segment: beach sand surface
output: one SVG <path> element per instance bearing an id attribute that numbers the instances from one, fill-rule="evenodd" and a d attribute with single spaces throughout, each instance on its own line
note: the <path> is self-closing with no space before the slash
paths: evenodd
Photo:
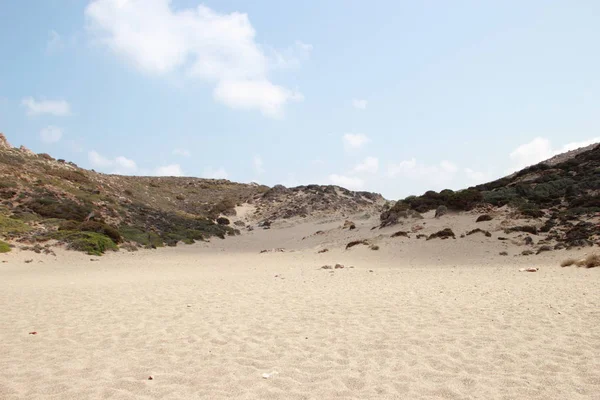
<path id="1" fill-rule="evenodd" d="M 583 256 L 589 250 L 549 252 L 529 257 L 517 256 L 526 247 L 496 238 L 499 229 L 493 220 L 480 227 L 493 231 L 493 239 L 477 234 L 462 239 L 432 240 L 388 237 L 402 227 L 371 231 L 374 221 L 366 218 L 352 231 L 340 229 L 343 220 L 315 221 L 260 229 L 229 239 L 149 251 L 111 253 L 98 258 L 58 249 L 56 258 L 17 250 L 0 258 L 0 399 L 600 399 L 600 269 L 560 268 L 562 258 Z M 462 216 L 449 216 L 442 220 L 425 219 L 427 234 L 449 224 L 458 234 L 470 225 Z M 345 251 L 345 242 L 365 238 L 381 247 L 377 252 L 362 244 Z M 536 273 L 519 272 L 520 267 L 539 267 Z M 340 262 L 345 268 L 320 269 Z M 280 247 L 285 251 L 259 252 Z"/>

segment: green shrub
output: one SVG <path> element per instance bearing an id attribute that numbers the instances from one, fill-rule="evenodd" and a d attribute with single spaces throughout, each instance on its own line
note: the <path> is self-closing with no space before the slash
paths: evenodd
<path id="1" fill-rule="evenodd" d="M 146 246 L 150 245 L 149 234 L 140 228 L 139 227 L 123 225 L 119 227 L 119 233 L 125 240 L 137 243 Z"/>
<path id="2" fill-rule="evenodd" d="M 117 244 L 122 242 L 122 238 L 119 232 L 116 228 L 110 226 L 104 223 L 95 221 L 87 221 L 82 223 L 79 227 L 79 231 L 93 232 L 102 234 L 110 238 L 113 242 Z"/>
<path id="3" fill-rule="evenodd" d="M 6 253 L 11 251 L 11 248 L 9 244 L 1 240 L 0 241 L 0 253 Z"/>
<path id="4" fill-rule="evenodd" d="M 519 211 L 525 216 L 531 217 L 534 218 L 540 218 L 544 216 L 544 212 L 541 210 L 537 204 L 535 204 L 527 202 L 528 203 L 524 203 L 519 207 Z"/>
<path id="5" fill-rule="evenodd" d="M 118 250 L 117 245 L 107 236 L 100 233 L 79 231 L 55 231 L 44 237 L 41 239 L 55 239 L 62 243 L 66 243 L 68 249 L 72 250 L 85 252 L 91 255 L 100 255 L 109 250 Z"/>
<path id="6" fill-rule="evenodd" d="M 24 223 L 24 222 L 18 219 L 9 217 L 0 214 L 0 233 L 5 234 L 18 234 L 30 232 L 32 228 Z"/>
<path id="7" fill-rule="evenodd" d="M 48 196 L 41 197 L 32 199 L 27 205 L 32 211 L 41 216 L 48 218 L 55 218 L 67 220 L 84 221 L 91 212 L 93 208 L 89 205 L 82 205 L 69 199 L 58 199 Z"/>
<path id="8" fill-rule="evenodd" d="M 81 251 L 91 255 L 101 255 L 108 250 L 118 250 L 117 245 L 108 237 L 102 234 L 90 232 L 78 232 L 79 236 L 70 238 L 68 248 L 72 250 Z"/>
<path id="9" fill-rule="evenodd" d="M 117 229 L 106 224 L 102 222 L 94 221 L 87 221 L 80 223 L 76 221 L 65 221 L 60 223 L 58 227 L 58 231 L 72 231 L 93 232 L 102 234 L 109 237 L 114 242 L 118 244 L 122 242 L 122 238 L 121 235 Z"/>
<path id="10" fill-rule="evenodd" d="M 79 230 L 80 223 L 76 221 L 64 221 L 59 224 L 58 229 L 60 231 L 72 231 Z"/>
<path id="11" fill-rule="evenodd" d="M 150 248 L 155 248 L 164 247 L 164 243 L 163 240 L 159 235 L 154 232 L 149 232 L 148 236 L 149 244 Z"/>

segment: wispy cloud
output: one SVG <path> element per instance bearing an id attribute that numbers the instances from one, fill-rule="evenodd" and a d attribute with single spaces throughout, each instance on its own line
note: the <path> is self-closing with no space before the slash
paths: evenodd
<path id="1" fill-rule="evenodd" d="M 351 190 L 355 190 L 362 189 L 364 185 L 364 181 L 357 177 L 353 177 L 335 174 L 331 174 L 329 177 L 329 181 L 335 185 L 343 187 Z"/>
<path id="2" fill-rule="evenodd" d="M 161 166 L 155 169 L 154 174 L 156 176 L 172 176 L 176 177 L 183 176 L 183 172 L 181 166 L 178 164 L 173 164 L 169 165 Z"/>
<path id="3" fill-rule="evenodd" d="M 436 186 L 447 184 L 453 180 L 459 170 L 459 169 L 454 163 L 444 160 L 437 164 L 430 165 L 418 162 L 415 158 L 408 160 L 404 160 L 398 163 L 390 163 L 388 167 L 388 176 L 392 178 L 401 177 L 426 183 Z"/>
<path id="4" fill-rule="evenodd" d="M 368 104 L 367 100 L 361 99 L 353 99 L 352 102 L 353 107 L 360 110 L 364 110 L 366 109 Z"/>
<path id="5" fill-rule="evenodd" d="M 208 179 L 226 179 L 228 178 L 228 174 L 224 168 L 222 167 L 215 169 L 211 167 L 206 167 L 202 173 L 202 177 Z"/>
<path id="6" fill-rule="evenodd" d="M 362 134 L 354 134 L 348 133 L 343 136 L 344 145 L 346 149 L 358 149 L 362 147 L 370 141 L 370 140 L 366 135 Z"/>
<path id="7" fill-rule="evenodd" d="M 265 172 L 264 165 L 263 161 L 261 157 L 257 155 L 253 159 L 253 165 L 255 173 L 259 174 L 263 174 Z"/>
<path id="8" fill-rule="evenodd" d="M 71 110 L 70 105 L 67 101 L 63 100 L 37 100 L 32 97 L 27 97 L 22 100 L 21 104 L 25 107 L 27 111 L 27 115 L 32 116 L 43 114 L 48 114 L 62 117 L 71 115 Z"/>
<path id="9" fill-rule="evenodd" d="M 96 151 L 90 151 L 88 154 L 88 159 L 92 167 L 101 169 L 113 174 L 120 174 L 125 175 L 137 173 L 138 169 L 137 165 L 134 161 L 123 156 L 119 156 L 113 159 L 110 159 L 101 155 L 101 154 Z"/>
<path id="10" fill-rule="evenodd" d="M 174 149 L 172 152 L 173 155 L 178 156 L 186 157 L 190 157 L 191 155 L 190 151 L 183 149 Z"/>
<path id="11" fill-rule="evenodd" d="M 46 143 L 55 143 L 61 140 L 62 136 L 63 136 L 63 132 L 61 128 L 54 126 L 47 126 L 41 130 L 40 135 L 41 140 Z"/>
<path id="12" fill-rule="evenodd" d="M 378 172 L 379 168 L 379 159 L 375 157 L 368 157 L 361 163 L 360 163 L 354 167 L 354 171 L 358 173 L 364 172 L 373 174 Z"/>
<path id="13" fill-rule="evenodd" d="M 49 53 L 53 53 L 57 52 L 61 50 L 65 47 L 65 44 L 60 34 L 54 30 L 49 31 L 49 37 L 46 46 L 46 51 Z"/>

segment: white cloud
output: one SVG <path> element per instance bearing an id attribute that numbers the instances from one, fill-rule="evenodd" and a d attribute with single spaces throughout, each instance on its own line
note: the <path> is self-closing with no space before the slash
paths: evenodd
<path id="1" fill-rule="evenodd" d="M 119 156 L 114 159 L 110 159 L 103 156 L 95 151 L 89 151 L 88 154 L 88 159 L 91 164 L 93 168 L 110 169 L 110 173 L 115 174 L 121 174 L 123 175 L 136 173 L 138 169 L 137 165 L 134 161 L 122 156 Z"/>
<path id="2" fill-rule="evenodd" d="M 54 53 L 61 50 L 65 47 L 65 44 L 61 36 L 57 31 L 51 30 L 49 33 L 49 37 L 46 46 L 46 51 L 49 53 Z"/>
<path id="3" fill-rule="evenodd" d="M 113 163 L 112 161 L 104 157 L 97 152 L 95 151 L 92 151 L 88 152 L 88 158 L 93 167 L 97 167 L 102 168 L 111 166 Z"/>
<path id="4" fill-rule="evenodd" d="M 63 133 L 61 128 L 54 126 L 48 126 L 41 130 L 40 135 L 42 141 L 46 143 L 55 143 L 61 140 Z"/>
<path id="5" fill-rule="evenodd" d="M 135 162 L 122 156 L 118 156 L 115 160 L 115 164 L 119 167 L 130 170 L 136 170 L 137 166 Z"/>
<path id="6" fill-rule="evenodd" d="M 27 115 L 32 116 L 42 114 L 50 114 L 56 116 L 67 116 L 71 115 L 70 105 L 67 101 L 61 100 L 41 100 L 37 101 L 32 97 L 27 97 L 22 100 L 21 104 L 26 107 L 27 111 Z"/>
<path id="7" fill-rule="evenodd" d="M 162 75 L 183 71 L 188 77 L 200 79 L 215 84 L 214 98 L 228 106 L 237 109 L 257 109 L 267 116 L 280 116 L 285 105 L 290 101 L 303 99 L 301 95 L 270 82 L 268 78 L 269 71 L 274 65 L 291 63 L 285 55 L 281 55 L 281 62 L 270 60 L 255 39 L 256 33 L 246 14 L 237 12 L 221 14 L 203 5 L 188 9 L 172 9 L 170 0 L 94 0 L 87 7 L 85 12 L 91 32 L 105 45 L 139 69 L 149 74 Z M 310 53 L 311 46 L 297 41 L 295 51 Z"/>
<path id="8" fill-rule="evenodd" d="M 354 108 L 362 110 L 366 109 L 368 104 L 367 100 L 361 99 L 353 99 L 352 102 Z"/>
<path id="9" fill-rule="evenodd" d="M 536 137 L 531 141 L 519 146 L 508 155 L 512 164 L 509 172 L 513 172 L 546 160 L 556 155 L 582 147 L 583 147 L 600 142 L 600 137 L 596 137 L 584 141 L 568 143 L 559 148 L 554 148 L 548 138 Z"/>
<path id="10" fill-rule="evenodd" d="M 214 99 L 234 109 L 247 110 L 257 109 L 263 113 L 263 115 L 276 118 L 282 116 L 282 106 L 289 101 L 303 101 L 303 95 L 297 92 L 290 91 L 281 86 L 275 85 L 267 80 L 224 80 L 217 85 L 213 93 Z"/>
<path id="11" fill-rule="evenodd" d="M 304 43 L 301 41 L 297 40 L 294 45 L 282 51 L 278 51 L 274 49 L 269 49 L 271 62 L 270 63 L 272 69 L 298 68 L 302 62 L 308 59 L 313 49 L 312 45 Z"/>
<path id="12" fill-rule="evenodd" d="M 370 140 L 366 135 L 362 134 L 352 134 L 348 133 L 343 136 L 343 139 L 346 149 L 356 149 L 360 148 L 370 141 Z"/>
<path id="13" fill-rule="evenodd" d="M 389 177 L 393 178 L 398 176 L 413 180 L 416 180 L 436 186 L 446 184 L 453 180 L 459 168 L 454 164 L 448 161 L 441 161 L 439 164 L 429 165 L 417 162 L 415 158 L 411 159 L 402 161 L 396 164 L 392 163 L 388 166 L 388 173 Z"/>
<path id="14" fill-rule="evenodd" d="M 265 172 L 264 165 L 262 158 L 259 156 L 255 156 L 253 159 L 253 163 L 254 171 L 258 174 L 262 174 Z"/>
<path id="15" fill-rule="evenodd" d="M 191 155 L 191 154 L 188 150 L 182 149 L 174 149 L 172 153 L 173 155 L 186 157 L 190 157 Z"/>
<path id="16" fill-rule="evenodd" d="M 377 173 L 377 172 L 379 168 L 379 162 L 378 158 L 372 157 L 367 157 L 363 162 L 355 166 L 354 171 L 359 173 L 362 172 L 373 173 L 371 174 Z"/>
<path id="17" fill-rule="evenodd" d="M 558 154 L 574 150 L 580 148 L 589 146 L 596 143 L 600 143 L 600 137 L 597 137 L 583 141 L 567 143 L 568 144 L 563 145 L 561 149 L 558 150 L 557 154 Z"/>
<path id="18" fill-rule="evenodd" d="M 228 174 L 225 169 L 221 167 L 217 169 L 213 169 L 212 167 L 206 167 L 203 172 L 202 177 L 208 179 L 226 179 L 228 178 Z"/>
<path id="19" fill-rule="evenodd" d="M 176 177 L 183 176 L 183 172 L 181 166 L 178 164 L 170 164 L 172 165 L 161 166 L 157 168 L 156 169 L 154 173 L 155 176 L 172 176 Z"/>
<path id="20" fill-rule="evenodd" d="M 473 170 L 469 168 L 464 168 L 464 172 L 468 179 L 476 183 L 483 183 L 486 178 L 486 174 L 482 172 Z"/>
<path id="21" fill-rule="evenodd" d="M 343 187 L 351 190 L 355 190 L 360 189 L 364 186 L 364 182 L 361 178 L 345 176 L 343 175 L 331 174 L 328 179 L 335 185 Z"/>

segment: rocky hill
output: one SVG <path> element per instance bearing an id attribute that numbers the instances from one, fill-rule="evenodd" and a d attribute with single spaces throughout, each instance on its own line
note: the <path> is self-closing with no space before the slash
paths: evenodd
<path id="1" fill-rule="evenodd" d="M 486 210 L 507 206 L 514 210 L 515 218 L 528 219 L 532 222 L 528 230 L 546 234 L 548 239 L 568 247 L 591 245 L 600 239 L 600 145 L 594 145 L 557 156 L 498 180 L 459 191 L 445 190 L 439 192 L 429 191 L 420 196 L 411 196 L 397 202 L 389 210 L 385 210 L 380 217 L 382 226 L 392 225 L 403 219 L 431 210 L 437 210 L 440 215 L 448 211 L 468 211 L 476 208 Z"/>
<path id="2" fill-rule="evenodd" d="M 255 212 L 247 218 L 252 222 L 272 222 L 280 219 L 305 218 L 312 216 L 361 212 L 379 213 L 385 201 L 380 195 L 363 192 L 352 192 L 339 187 L 312 185 L 288 189 L 282 186 L 271 188 L 263 185 L 234 183 L 229 181 L 178 177 L 143 177 L 108 175 L 83 169 L 70 162 L 55 159 L 47 154 L 36 154 L 23 147 L 13 148 L 0 133 L 0 238 L 18 241 L 38 251 L 51 251 L 49 244 L 62 243 L 72 249 L 85 251 L 91 254 L 100 254 L 119 245 L 132 250 L 140 246 L 153 247 L 175 245 L 179 242 L 192 243 L 196 240 L 240 234 L 239 230 L 232 227 L 228 218 L 236 215 L 236 207 L 246 203 L 253 204 Z"/>

